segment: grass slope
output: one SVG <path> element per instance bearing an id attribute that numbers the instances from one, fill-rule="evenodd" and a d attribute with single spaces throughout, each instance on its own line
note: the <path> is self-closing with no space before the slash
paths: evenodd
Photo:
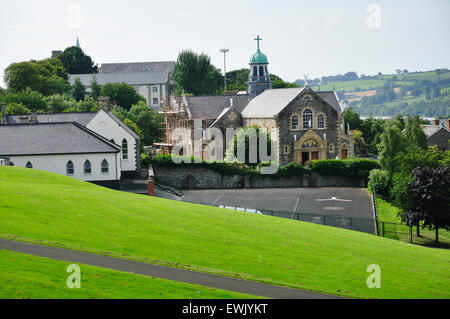
<path id="1" fill-rule="evenodd" d="M 110 190 L 62 176 L 40 171 L 0 166 L 0 237 L 71 248 L 79 250 L 226 275 L 321 292 L 364 298 L 450 298 L 450 251 L 425 248 L 367 234 L 284 219 L 230 211 L 217 208 L 137 195 Z M 372 264 L 380 264 L 382 272 L 382 289 L 368 289 L 366 285 L 367 267 Z"/>
<path id="2" fill-rule="evenodd" d="M 67 277 L 71 274 L 65 271 L 71 263 L 2 250 L 0 250 L 0 280 L 2 284 L 0 291 L 0 299 L 122 299 L 139 299 L 143 298 L 150 299 L 197 299 L 256 298 L 252 296 L 210 288 L 192 284 L 188 284 L 106 269 L 77 263 L 81 270 L 81 289 L 69 289 L 66 284 Z"/>

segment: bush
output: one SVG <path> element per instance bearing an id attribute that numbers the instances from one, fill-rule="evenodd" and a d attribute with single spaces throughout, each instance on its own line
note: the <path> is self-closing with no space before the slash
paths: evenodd
<path id="1" fill-rule="evenodd" d="M 296 162 L 292 162 L 284 166 L 281 166 L 275 176 L 280 177 L 296 176 L 303 175 L 305 172 L 309 172 L 310 170 L 306 168 L 302 165 Z"/>
<path id="2" fill-rule="evenodd" d="M 369 190 L 372 191 L 374 187 L 375 189 L 376 195 L 388 199 L 390 195 L 390 184 L 389 175 L 387 171 L 378 169 L 375 169 L 370 172 L 369 183 Z"/>
<path id="3" fill-rule="evenodd" d="M 374 169 L 379 169 L 380 167 L 379 162 L 374 160 L 360 159 L 348 159 L 344 160 L 321 160 L 313 161 L 311 167 L 311 171 L 326 175 L 334 175 L 350 177 L 361 177 L 368 178 L 370 173 Z"/>

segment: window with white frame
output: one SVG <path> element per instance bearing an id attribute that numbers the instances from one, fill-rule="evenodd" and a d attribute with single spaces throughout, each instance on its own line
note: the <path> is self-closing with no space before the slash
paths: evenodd
<path id="1" fill-rule="evenodd" d="M 152 88 L 152 92 L 158 92 L 158 87 L 157 86 L 153 86 Z"/>
<path id="2" fill-rule="evenodd" d="M 159 99 L 157 98 L 153 98 L 153 101 L 152 101 L 154 105 L 157 105 L 159 103 Z"/>
<path id="3" fill-rule="evenodd" d="M 109 172 L 109 163 L 105 160 L 107 159 L 104 159 L 101 164 L 101 170 L 102 174 L 108 174 Z"/>
<path id="4" fill-rule="evenodd" d="M 324 117 L 323 115 L 319 115 L 318 118 L 318 127 L 319 129 L 323 129 L 325 128 L 325 124 Z"/>
<path id="5" fill-rule="evenodd" d="M 305 110 L 303 114 L 303 128 L 305 129 L 312 128 L 313 118 L 313 114 L 311 110 Z"/>
<path id="6" fill-rule="evenodd" d="M 291 121 L 292 123 L 292 130 L 298 130 L 299 128 L 299 120 L 298 116 L 293 116 Z"/>
<path id="7" fill-rule="evenodd" d="M 90 174 L 92 173 L 91 164 L 89 160 L 86 160 L 84 164 L 84 174 Z"/>
<path id="8" fill-rule="evenodd" d="M 70 176 L 74 175 L 74 165 L 72 161 L 70 159 L 66 165 L 66 175 L 69 175 Z"/>
<path id="9" fill-rule="evenodd" d="M 122 144 L 122 159 L 127 160 L 128 158 L 128 143 L 126 139 L 123 139 Z"/>

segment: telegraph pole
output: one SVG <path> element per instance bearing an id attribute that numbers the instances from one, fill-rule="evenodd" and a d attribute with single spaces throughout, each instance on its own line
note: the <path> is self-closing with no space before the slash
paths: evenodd
<path id="1" fill-rule="evenodd" d="M 220 51 L 224 53 L 224 94 L 226 93 L 227 89 L 226 71 L 226 53 L 229 52 L 229 49 L 221 49 Z"/>

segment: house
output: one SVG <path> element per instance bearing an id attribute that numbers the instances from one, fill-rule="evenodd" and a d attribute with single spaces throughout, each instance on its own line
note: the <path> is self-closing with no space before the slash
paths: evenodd
<path id="1" fill-rule="evenodd" d="M 6 105 L 2 105 L 3 119 L 1 127 L 10 126 L 21 125 L 22 129 L 26 125 L 32 126 L 38 124 L 69 123 L 75 123 L 93 132 L 100 137 L 109 141 L 118 147 L 120 155 L 118 159 L 118 164 L 121 171 L 121 176 L 134 176 L 140 169 L 140 139 L 138 135 L 124 124 L 120 119 L 115 116 L 111 109 L 109 98 L 103 97 L 99 99 L 99 112 L 71 113 L 59 113 L 39 114 L 33 111 L 30 115 L 6 115 Z M 24 150 L 33 146 L 22 143 Z M 55 144 L 55 152 L 59 152 L 56 148 L 59 144 Z M 5 135 L 7 140 L 9 136 Z M 71 146 L 76 147 L 76 145 Z"/>
<path id="2" fill-rule="evenodd" d="M 322 159 L 344 159 L 354 155 L 354 140 L 352 135 L 345 133 L 344 114 L 344 106 L 339 99 L 335 91 L 320 91 L 316 92 L 306 85 L 302 88 L 273 89 L 268 68 L 269 63 L 266 55 L 261 52 L 259 45 L 261 38 L 257 37 L 258 44 L 257 52 L 250 57 L 250 71 L 247 87 L 247 94 L 213 96 L 183 97 L 175 100 L 165 109 L 166 135 L 166 141 L 159 145 L 166 153 L 173 147 L 181 143 L 187 146 L 188 154 L 182 155 L 194 155 L 194 143 L 208 144 L 209 140 L 205 136 L 201 137 L 202 141 L 195 141 L 194 122 L 201 123 L 202 129 L 217 128 L 222 130 L 224 153 L 227 145 L 225 139 L 227 128 L 237 128 L 255 126 L 266 129 L 271 133 L 273 128 L 276 133 L 270 137 L 277 145 L 276 159 L 281 166 L 294 161 L 306 165 L 313 160 Z"/>
<path id="3" fill-rule="evenodd" d="M 28 124 L 0 125 L 0 158 L 7 159 L 8 165 L 38 169 L 72 177 L 105 186 L 117 186 L 121 176 L 120 158 L 121 148 L 109 140 L 77 122 L 47 122 L 49 123 Z"/>
<path id="4" fill-rule="evenodd" d="M 88 91 L 94 78 L 99 85 L 103 85 L 109 83 L 126 83 L 134 87 L 137 93 L 145 97 L 148 105 L 151 109 L 159 109 L 167 100 L 170 93 L 170 79 L 175 67 L 175 62 L 171 61 L 153 62 L 129 63 L 114 63 L 102 64 L 97 74 L 74 74 L 69 76 L 69 82 L 72 86 L 76 78 L 79 78 Z"/>
<path id="5" fill-rule="evenodd" d="M 441 126 L 439 120 L 434 120 L 432 125 L 423 125 L 421 126 L 423 130 L 427 137 L 428 145 L 433 146 L 437 146 L 440 151 L 445 151 L 450 150 L 450 119 L 448 119 L 446 123 L 447 127 Z"/>

